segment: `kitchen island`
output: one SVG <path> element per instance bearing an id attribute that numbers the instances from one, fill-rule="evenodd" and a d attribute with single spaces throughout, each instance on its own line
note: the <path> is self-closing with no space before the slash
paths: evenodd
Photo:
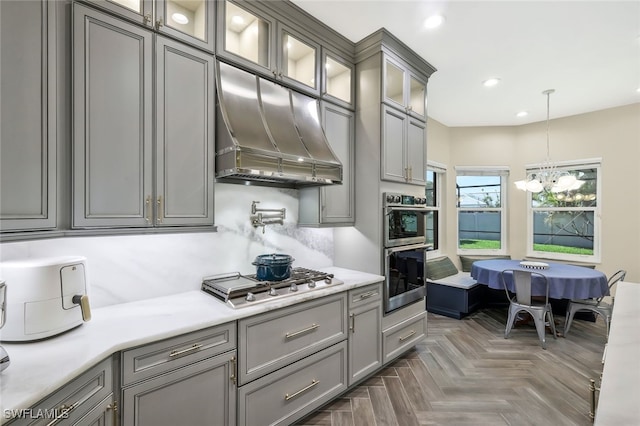
<path id="1" fill-rule="evenodd" d="M 638 424 L 640 417 L 640 392 L 637 387 L 640 380 L 640 334 L 638 330 L 640 323 L 640 313 L 638 309 L 640 305 L 640 283 L 624 282 L 618 282 L 615 297 L 615 303 L 612 316 L 611 327 L 605 354 L 603 372 L 595 418 L 595 425 L 627 425 Z"/>
<path id="2" fill-rule="evenodd" d="M 213 327 L 231 323 L 263 314 L 270 315 L 274 311 L 323 298 L 328 300 L 355 289 L 380 283 L 385 277 L 341 268 L 331 267 L 322 270 L 334 275 L 345 283 L 316 291 L 253 306 L 234 309 L 203 291 L 191 291 L 168 296 L 95 309 L 91 321 L 60 335 L 38 342 L 14 344 L 2 343 L 11 358 L 11 365 L 0 374 L 0 408 L 3 414 L 0 423 L 6 422 L 12 410 L 28 409 L 97 364 L 118 352 Z M 115 394 L 120 393 L 116 387 Z"/>

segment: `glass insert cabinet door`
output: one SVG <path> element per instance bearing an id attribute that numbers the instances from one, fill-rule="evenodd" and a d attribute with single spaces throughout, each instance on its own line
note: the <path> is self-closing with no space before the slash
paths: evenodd
<path id="1" fill-rule="evenodd" d="M 324 65 L 325 81 L 325 91 L 324 93 L 352 105 L 352 68 L 329 55 L 325 55 Z"/>
<path id="2" fill-rule="evenodd" d="M 251 63 L 256 64 L 266 69 L 270 69 L 270 60 L 271 54 L 270 50 L 271 28 L 270 22 L 233 3 L 226 1 L 225 6 L 224 19 L 223 50 L 230 53 Z"/>
<path id="3" fill-rule="evenodd" d="M 214 27 L 213 23 L 215 3 L 205 0 L 88 0 L 95 4 L 154 29 L 158 32 L 168 34 L 185 42 L 202 48 L 214 52 Z"/>
<path id="4" fill-rule="evenodd" d="M 161 24 L 170 27 L 176 30 L 203 41 L 207 40 L 207 7 L 214 7 L 208 6 L 206 0 L 166 0 L 158 2 L 158 6 L 164 6 L 161 10 L 163 16 L 159 16 L 158 20 L 164 18 Z"/>
<path id="5" fill-rule="evenodd" d="M 281 59 L 279 75 L 317 90 L 318 84 L 316 80 L 317 58 L 317 48 L 297 38 L 287 31 L 282 31 L 281 34 Z"/>
<path id="6" fill-rule="evenodd" d="M 409 99 L 409 103 L 408 107 L 409 111 L 416 115 L 420 117 L 426 117 L 426 84 L 421 81 L 414 76 L 410 76 Z"/>
<path id="7" fill-rule="evenodd" d="M 384 81 L 384 95 L 385 99 L 403 107 L 405 106 L 405 71 L 399 66 L 389 60 L 385 60 Z"/>

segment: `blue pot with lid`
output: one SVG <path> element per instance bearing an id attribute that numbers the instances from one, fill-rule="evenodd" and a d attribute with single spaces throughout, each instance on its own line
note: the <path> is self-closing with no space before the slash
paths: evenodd
<path id="1" fill-rule="evenodd" d="M 291 266 L 294 260 L 290 255 L 274 253 L 272 254 L 266 254 L 257 256 L 252 264 L 256 266 L 256 275 L 258 280 L 263 281 L 281 281 L 290 277 L 291 271 Z"/>

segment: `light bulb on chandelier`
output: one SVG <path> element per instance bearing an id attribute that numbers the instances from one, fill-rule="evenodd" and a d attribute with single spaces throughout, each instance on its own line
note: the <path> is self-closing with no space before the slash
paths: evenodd
<path id="1" fill-rule="evenodd" d="M 552 192 L 556 193 L 579 189 L 585 182 L 578 179 L 567 171 L 558 169 L 556 165 L 551 162 L 550 158 L 549 139 L 549 99 L 551 94 L 556 91 L 553 89 L 549 89 L 542 92 L 547 98 L 547 120 L 546 141 L 547 155 L 545 160 L 540 166 L 538 170 L 529 172 L 526 179 L 515 182 L 516 187 L 521 190 L 536 193 L 544 191 Z"/>

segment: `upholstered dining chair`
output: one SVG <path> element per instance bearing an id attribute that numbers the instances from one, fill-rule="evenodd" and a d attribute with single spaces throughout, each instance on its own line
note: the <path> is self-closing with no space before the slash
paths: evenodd
<path id="1" fill-rule="evenodd" d="M 603 300 L 605 296 L 602 296 L 596 299 L 585 299 L 571 300 L 567 306 L 564 331 L 565 338 L 570 328 L 575 314 L 580 311 L 590 311 L 598 315 L 601 315 L 606 325 L 606 335 L 608 336 L 609 332 L 613 306 L 614 300 L 613 295 L 611 299 L 611 303 L 604 302 Z M 619 281 L 623 281 L 626 276 L 626 270 L 619 270 L 608 279 L 609 294 L 611 294 L 612 289 Z"/>
<path id="2" fill-rule="evenodd" d="M 546 277 L 539 273 L 530 271 L 515 269 L 508 269 L 500 272 L 500 278 L 510 303 L 505 333 L 505 339 L 509 337 L 510 333 L 519 313 L 526 312 L 532 316 L 542 348 L 546 350 L 546 322 L 548 322 L 555 340 L 557 338 L 554 320 L 551 307 L 549 303 L 549 286 Z M 542 280 L 545 294 L 543 299 L 538 297 L 532 298 L 531 291 L 533 277 Z M 514 293 L 510 291 L 505 278 L 508 274 L 512 276 Z"/>

